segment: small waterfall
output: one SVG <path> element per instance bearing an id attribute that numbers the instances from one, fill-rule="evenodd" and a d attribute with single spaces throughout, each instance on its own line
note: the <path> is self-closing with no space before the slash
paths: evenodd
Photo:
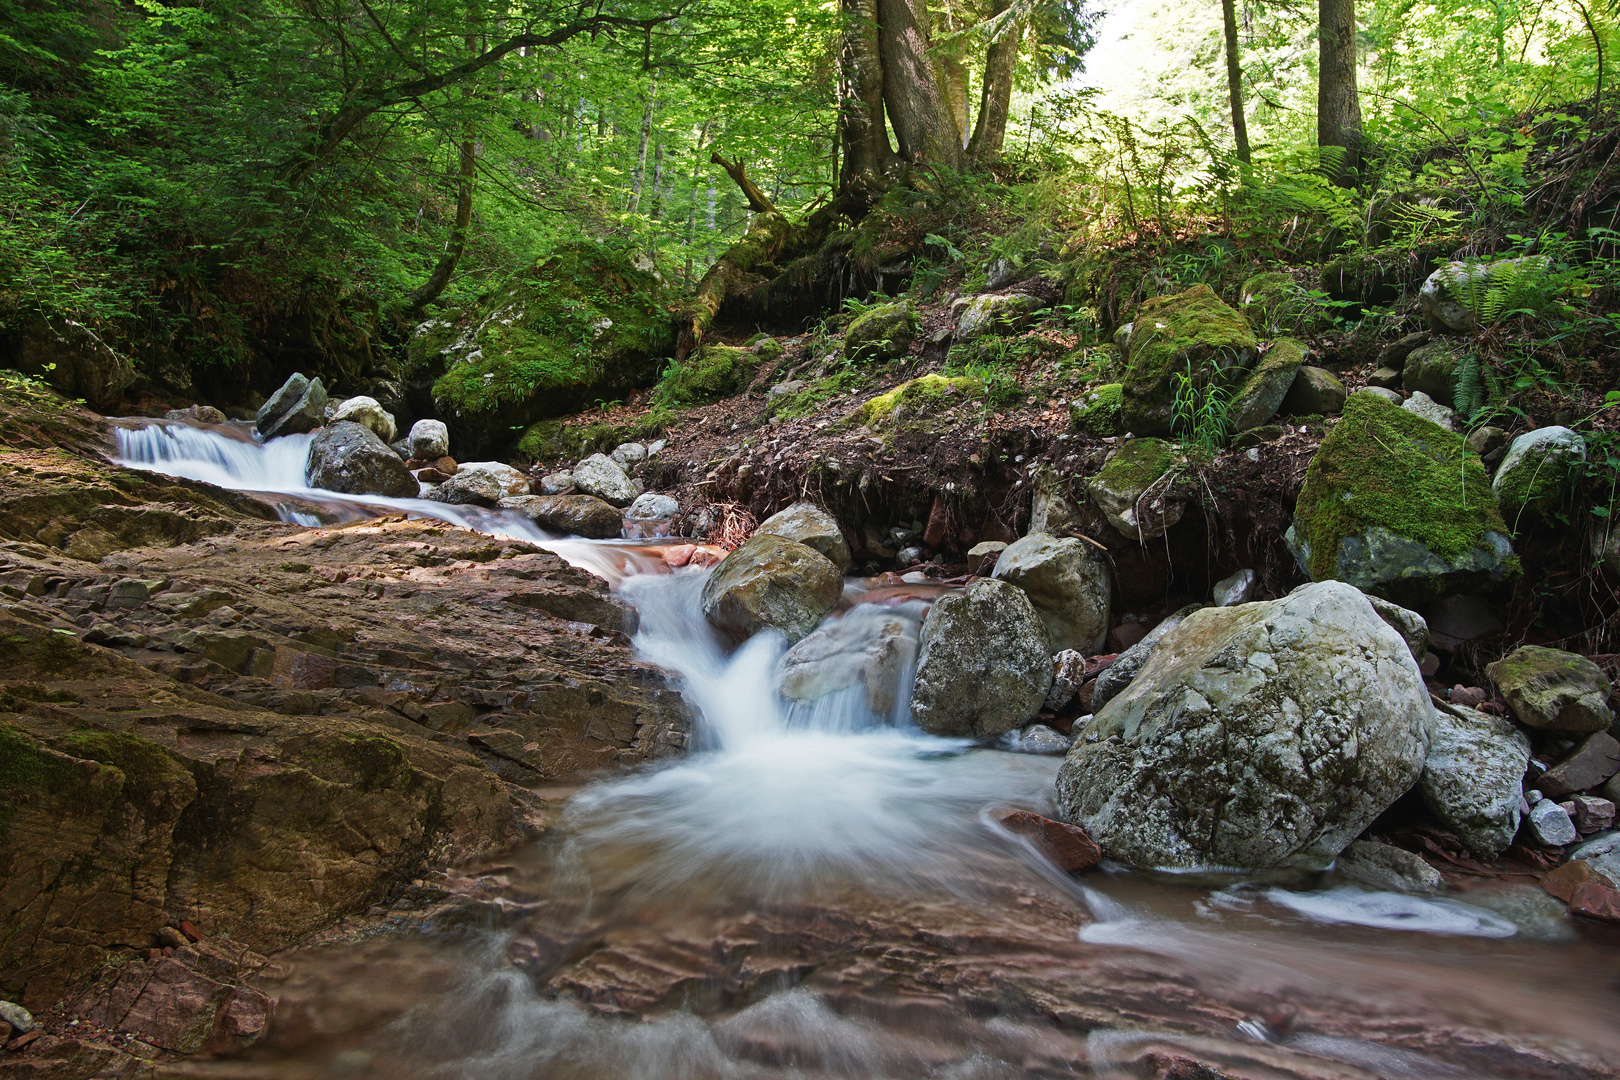
<path id="1" fill-rule="evenodd" d="M 227 489 L 255 492 L 291 492 L 308 490 L 304 474 L 313 434 L 289 435 L 260 444 L 251 437 L 249 424 L 231 425 L 241 429 L 238 438 L 223 434 L 216 428 L 205 429 L 181 422 L 151 423 L 137 427 L 117 426 L 114 430 L 120 465 L 213 484 Z"/>

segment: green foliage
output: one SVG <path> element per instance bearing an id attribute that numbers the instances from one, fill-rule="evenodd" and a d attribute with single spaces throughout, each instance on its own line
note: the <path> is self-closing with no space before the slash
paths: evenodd
<path id="1" fill-rule="evenodd" d="M 622 423 L 602 421 L 580 424 L 554 420 L 538 421 L 525 430 L 514 449 L 534 461 L 577 461 L 596 452 L 607 452 L 625 442 L 646 441 L 663 434 L 678 421 L 680 415 L 669 409 L 655 406 L 639 416 Z"/>
<path id="2" fill-rule="evenodd" d="M 1230 393 L 1222 384 L 1214 380 L 1200 379 L 1190 361 L 1185 370 L 1174 374 L 1172 415 L 1174 431 L 1187 442 L 1208 450 L 1218 450 L 1226 444 L 1229 426 Z"/>

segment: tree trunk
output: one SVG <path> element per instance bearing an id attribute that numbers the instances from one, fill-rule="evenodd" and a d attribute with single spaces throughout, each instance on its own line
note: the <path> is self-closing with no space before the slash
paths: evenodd
<path id="1" fill-rule="evenodd" d="M 701 152 L 705 145 L 712 119 L 706 119 L 699 130 L 693 153 L 693 168 L 685 235 L 686 255 L 683 273 L 683 286 L 690 284 L 693 267 L 693 247 L 695 240 L 695 231 L 699 185 L 701 177 Z"/>
<path id="2" fill-rule="evenodd" d="M 1010 111 L 1012 84 L 1022 33 L 1022 25 L 1015 23 L 1004 27 L 1001 34 L 988 45 L 980 108 L 968 153 L 970 158 L 981 163 L 992 162 L 1001 155 Z M 994 15 L 1000 15 L 1009 9 L 1012 0 L 995 0 Z"/>
<path id="3" fill-rule="evenodd" d="M 900 155 L 910 163 L 922 162 L 951 169 L 961 169 L 964 154 L 949 110 L 945 104 L 934 65 L 928 55 L 926 29 L 929 23 L 925 0 L 878 0 L 879 23 L 878 34 L 883 73 L 883 100 L 900 146 Z"/>
<path id="4" fill-rule="evenodd" d="M 654 158 L 655 162 L 652 186 L 652 196 L 649 214 L 650 219 L 655 221 L 661 219 L 662 211 L 665 156 L 664 142 L 661 138 L 657 142 Z"/>
<path id="5" fill-rule="evenodd" d="M 1229 94 L 1237 157 L 1244 166 L 1251 164 L 1251 152 L 1246 127 L 1242 96 L 1242 80 L 1238 48 L 1238 31 L 1234 0 L 1222 0 L 1222 9 L 1225 38 L 1225 53 Z"/>
<path id="6" fill-rule="evenodd" d="M 642 196 L 647 162 L 647 155 L 657 97 L 657 86 L 656 81 L 650 87 L 646 98 L 640 130 L 639 143 L 635 167 L 633 171 L 632 192 L 628 209 L 631 214 L 637 213 Z"/>
<path id="7" fill-rule="evenodd" d="M 933 56 L 939 79 L 943 101 L 954 122 L 956 138 L 959 145 L 966 147 L 969 134 L 967 96 L 968 73 L 963 42 L 958 40 L 933 47 Z M 935 20 L 932 29 L 946 35 L 960 29 L 947 10 L 934 15 Z"/>
<path id="8" fill-rule="evenodd" d="M 883 67 L 879 49 L 877 0 L 841 0 L 842 32 L 840 45 L 839 98 L 839 125 L 843 151 L 843 172 L 839 180 L 841 187 L 851 187 L 863 176 L 878 178 L 887 170 L 894 157 L 885 127 Z"/>
<path id="9" fill-rule="evenodd" d="M 1361 120 L 1356 80 L 1356 41 L 1355 0 L 1319 0 L 1319 47 L 1318 144 L 1324 168 L 1334 183 L 1344 187 L 1350 184 L 1359 165 L 1361 142 Z"/>
<path id="10" fill-rule="evenodd" d="M 731 177 L 747 199 L 749 208 L 753 212 L 763 214 L 774 214 L 779 212 L 769 197 L 746 175 L 743 163 L 740 158 L 735 162 L 729 162 L 716 151 L 711 154 L 710 163 L 720 165 Z"/>
<path id="11" fill-rule="evenodd" d="M 440 296 L 446 287 L 464 251 L 470 226 L 475 170 L 475 143 L 469 129 L 460 147 L 460 160 L 456 214 L 448 242 L 428 280 L 410 295 L 403 310 L 403 321 L 413 322 L 426 307 Z"/>

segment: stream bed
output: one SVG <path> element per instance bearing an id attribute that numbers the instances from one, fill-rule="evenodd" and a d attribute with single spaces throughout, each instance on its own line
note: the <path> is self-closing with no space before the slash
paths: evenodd
<path id="1" fill-rule="evenodd" d="M 303 486 L 308 435 L 255 443 L 245 430 L 148 423 L 117 428 L 121 463 L 261 495 L 287 520 L 310 526 L 400 511 L 531 541 L 607 578 L 641 617 L 634 643 L 641 656 L 673 672 L 701 718 L 697 748 L 685 757 L 574 789 L 540 793 L 559 809 L 543 840 L 453 871 L 445 889 L 395 920 L 278 954 L 263 979 L 278 1008 L 269 1036 L 236 1060 L 187 1062 L 186 1075 L 233 1077 L 525 1078 L 1002 1077 L 1620 1077 L 1620 934 L 1578 925 L 1534 883 L 1484 880 L 1470 891 L 1430 899 L 1369 891 L 1327 873 L 1167 875 L 1103 866 L 1073 879 L 993 818 L 1001 807 L 1048 813 L 1059 760 L 922 734 L 904 713 L 872 715 L 863 694 L 833 694 L 809 708 L 789 705 L 775 691 L 782 641 L 762 634 L 733 652 L 717 641 L 698 609 L 704 569 L 670 571 L 640 545 L 550 537 L 517 515 L 425 501 L 341 496 Z M 888 610 L 918 625 L 927 605 L 912 598 Z"/>

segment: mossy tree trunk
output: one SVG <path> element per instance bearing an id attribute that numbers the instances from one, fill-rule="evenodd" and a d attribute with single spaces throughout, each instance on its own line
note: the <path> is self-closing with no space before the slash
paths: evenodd
<path id="1" fill-rule="evenodd" d="M 1235 0 L 1222 0 L 1227 78 L 1236 151 L 1239 161 L 1246 166 L 1251 163 L 1251 151 L 1247 133 L 1243 104 L 1241 67 L 1239 60 L 1238 30 L 1235 9 Z"/>
<path id="2" fill-rule="evenodd" d="M 1016 21 L 1002 28 L 1001 32 L 988 46 L 979 113 L 967 155 L 976 162 L 989 163 L 999 157 L 1003 147 L 1007 122 L 1010 114 L 1010 99 L 1022 29 L 1022 24 Z M 993 17 L 1005 14 L 1011 6 L 1011 0 L 995 0 Z"/>
<path id="3" fill-rule="evenodd" d="M 1349 185 L 1358 168 L 1362 137 L 1356 74 L 1356 33 L 1355 0 L 1319 0 L 1319 75 L 1317 127 L 1319 149 L 1329 151 L 1322 155 L 1324 168 L 1333 182 L 1341 186 Z"/>
<path id="4" fill-rule="evenodd" d="M 928 48 L 929 17 L 925 0 L 878 0 L 878 43 L 883 66 L 884 105 L 899 144 L 900 156 L 910 163 L 926 162 L 937 167 L 960 169 L 963 163 L 963 146 L 945 100 Z"/>

